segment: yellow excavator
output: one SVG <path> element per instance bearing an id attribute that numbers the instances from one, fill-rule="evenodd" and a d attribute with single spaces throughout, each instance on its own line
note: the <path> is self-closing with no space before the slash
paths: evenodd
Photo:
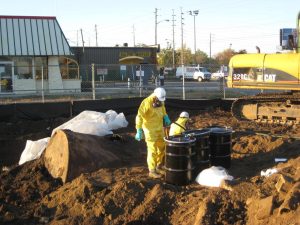
<path id="1" fill-rule="evenodd" d="M 289 35 L 288 46 L 289 50 L 280 53 L 268 54 L 256 53 L 258 54 L 239 54 L 232 57 L 229 63 L 229 74 L 227 82 L 227 87 L 232 88 L 271 90 L 267 93 L 263 93 L 253 96 L 246 96 L 239 98 L 232 103 L 232 114 L 239 120 L 250 120 L 258 122 L 265 122 L 287 124 L 300 124 L 300 30 L 300 11 L 297 18 L 297 34 Z"/>

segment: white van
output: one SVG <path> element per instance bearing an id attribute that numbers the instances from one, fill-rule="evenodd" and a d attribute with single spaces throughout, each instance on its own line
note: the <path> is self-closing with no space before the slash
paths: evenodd
<path id="1" fill-rule="evenodd" d="M 176 70 L 176 77 L 182 79 L 184 74 L 184 78 L 187 79 L 193 79 L 197 80 L 201 82 L 202 81 L 209 81 L 211 78 L 211 73 L 204 67 L 195 67 L 185 66 L 183 67 L 177 67 Z"/>

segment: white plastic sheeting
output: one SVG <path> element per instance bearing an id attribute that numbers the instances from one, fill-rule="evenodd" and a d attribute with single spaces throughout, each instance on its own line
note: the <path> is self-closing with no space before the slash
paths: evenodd
<path id="1" fill-rule="evenodd" d="M 273 169 L 268 169 L 264 171 L 263 169 L 261 172 L 261 176 L 269 177 L 270 176 L 273 174 L 277 173 L 279 171 L 275 168 L 271 168 Z"/>
<path id="2" fill-rule="evenodd" d="M 56 128 L 52 132 L 51 137 L 58 129 L 68 129 L 75 132 L 94 135 L 99 136 L 104 136 L 109 134 L 113 134 L 112 130 L 115 130 L 123 127 L 127 127 L 128 123 L 123 113 L 117 114 L 114 110 L 109 110 L 105 113 L 93 111 L 84 111 L 72 119 Z M 19 165 L 20 165 L 28 161 L 33 160 L 39 158 L 42 153 L 46 148 L 47 145 L 50 138 L 46 138 L 35 141 L 27 140 L 26 146 L 22 153 L 20 158 Z"/>
<path id="3" fill-rule="evenodd" d="M 52 132 L 52 136 L 56 130 L 61 129 L 68 129 L 74 132 L 96 135 L 97 136 L 103 136 L 114 133 L 111 131 L 117 129 L 124 127 L 127 127 L 128 123 L 123 113 L 117 114 L 114 110 L 109 110 L 105 113 L 98 112 L 92 111 L 84 111 L 72 119 L 56 128 Z"/>
<path id="4" fill-rule="evenodd" d="M 225 168 L 224 168 L 220 166 L 213 166 L 200 172 L 196 179 L 196 182 L 202 185 L 212 187 L 220 187 L 223 180 L 233 180 L 233 177 L 229 175 Z"/>
<path id="5" fill-rule="evenodd" d="M 50 139 L 49 137 L 35 141 L 28 140 L 27 139 L 25 148 L 22 153 L 19 161 L 19 165 L 20 165 L 28 161 L 30 161 L 39 158 L 46 147 Z"/>

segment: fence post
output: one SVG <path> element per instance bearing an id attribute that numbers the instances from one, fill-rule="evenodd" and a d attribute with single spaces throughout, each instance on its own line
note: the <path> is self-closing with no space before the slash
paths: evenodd
<path id="1" fill-rule="evenodd" d="M 128 88 L 129 90 L 131 85 L 130 82 L 130 78 L 128 78 L 128 83 L 127 81 Z"/>
<path id="2" fill-rule="evenodd" d="M 142 97 L 142 77 L 141 68 L 141 64 L 140 67 L 140 72 L 139 76 L 140 74 L 139 78 L 140 76 L 139 85 L 140 93 L 140 97 Z"/>
<path id="3" fill-rule="evenodd" d="M 94 64 L 92 64 L 92 88 L 93 100 L 95 100 L 95 78 L 94 80 L 95 76 L 94 73 L 95 71 Z"/>
<path id="4" fill-rule="evenodd" d="M 226 99 L 225 86 L 225 75 L 224 73 L 223 80 L 223 98 Z"/>
<path id="5" fill-rule="evenodd" d="M 183 100 L 185 100 L 185 77 L 184 66 L 182 63 L 182 86 L 183 96 Z"/>
<path id="6" fill-rule="evenodd" d="M 41 69 L 42 81 L 41 87 L 42 89 L 42 101 L 44 104 L 44 78 L 43 65 Z"/>

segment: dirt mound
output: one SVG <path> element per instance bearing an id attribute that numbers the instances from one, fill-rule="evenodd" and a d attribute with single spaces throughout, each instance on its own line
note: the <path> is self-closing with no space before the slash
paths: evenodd
<path id="1" fill-rule="evenodd" d="M 52 178 L 43 165 L 42 160 L 33 161 L 0 173 L 0 222 L 6 224 L 131 224 L 276 224 L 297 224 L 300 220 L 300 149 L 299 128 L 274 125 L 259 125 L 249 122 L 238 122 L 231 117 L 230 113 L 221 111 L 207 112 L 200 112 L 192 111 L 193 129 L 202 128 L 215 125 L 232 127 L 234 131 L 232 141 L 231 167 L 227 172 L 236 179 L 222 183 L 222 188 L 211 188 L 199 185 L 195 182 L 186 186 L 176 186 L 165 183 L 163 179 L 149 179 L 147 170 L 145 144 L 134 140 L 134 116 L 129 118 L 129 127 L 116 131 L 126 140 L 120 149 L 111 149 L 112 153 L 118 156 L 121 162 L 118 166 L 113 165 L 102 168 L 92 173 L 84 173 L 72 181 L 63 185 L 60 180 Z M 278 172 L 266 177 L 261 175 L 261 171 L 276 167 Z M 286 162 L 275 162 L 275 158 L 287 158 Z M 171 116 L 173 120 L 179 114 L 174 112 Z"/>

